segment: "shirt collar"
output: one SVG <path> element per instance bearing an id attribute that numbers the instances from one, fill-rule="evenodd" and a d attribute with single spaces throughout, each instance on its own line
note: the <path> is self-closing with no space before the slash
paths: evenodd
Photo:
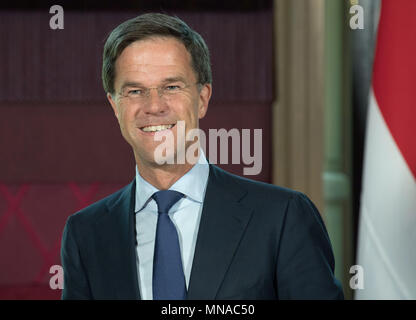
<path id="1" fill-rule="evenodd" d="M 204 196 L 209 174 L 209 166 L 203 150 L 200 147 L 200 156 L 197 163 L 183 176 L 168 189 L 183 193 L 188 198 L 194 201 L 201 203 L 203 202 Z M 151 199 L 152 195 L 159 190 L 141 177 L 136 164 L 136 194 L 135 211 L 136 213 L 144 208 Z"/>

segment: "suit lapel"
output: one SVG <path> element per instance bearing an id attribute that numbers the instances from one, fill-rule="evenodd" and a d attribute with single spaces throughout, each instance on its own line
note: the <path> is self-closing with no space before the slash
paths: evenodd
<path id="1" fill-rule="evenodd" d="M 251 216 L 253 210 L 242 205 L 239 201 L 245 196 L 246 191 L 239 188 L 237 185 L 230 183 L 229 178 L 224 174 L 222 170 L 210 164 L 210 171 L 198 234 L 188 292 L 188 299 L 194 300 L 205 299 L 215 299 L 224 277 L 230 264 Z"/>
<path id="2" fill-rule="evenodd" d="M 96 254 L 99 255 L 99 260 L 103 263 L 102 267 L 106 274 L 105 275 L 115 292 L 117 299 L 140 299 L 140 293 L 138 283 L 135 244 L 136 239 L 135 234 L 135 216 L 134 212 L 135 180 L 125 188 L 117 200 L 107 202 L 108 214 L 98 221 L 96 225 L 96 233 L 99 238 L 97 242 L 99 247 Z"/>

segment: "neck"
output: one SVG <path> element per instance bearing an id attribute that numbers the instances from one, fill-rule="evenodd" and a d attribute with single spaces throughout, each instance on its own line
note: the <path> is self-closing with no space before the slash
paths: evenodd
<path id="1" fill-rule="evenodd" d="M 177 181 L 189 171 L 195 165 L 192 163 L 185 162 L 185 164 L 171 164 L 159 165 L 155 163 L 146 164 L 143 162 L 136 155 L 136 162 L 139 173 L 142 178 L 151 184 L 155 187 L 160 190 L 167 190 Z M 198 159 L 201 153 L 198 150 Z"/>

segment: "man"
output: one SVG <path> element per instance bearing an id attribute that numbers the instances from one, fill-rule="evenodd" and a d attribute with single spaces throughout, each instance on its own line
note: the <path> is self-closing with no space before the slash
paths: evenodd
<path id="1" fill-rule="evenodd" d="M 212 91 L 212 80 L 208 49 L 203 39 L 180 19 L 160 14 L 146 14 L 124 22 L 109 35 L 104 48 L 102 77 L 105 91 L 119 123 L 123 137 L 132 147 L 136 163 L 136 178 L 128 186 L 69 217 L 64 230 L 61 256 L 64 269 L 64 282 L 63 299 L 343 299 L 342 288 L 334 277 L 334 259 L 329 239 L 323 222 L 316 208 L 306 196 L 298 192 L 232 175 L 208 163 L 201 148 L 195 148 L 197 163 L 191 161 L 179 162 L 179 153 L 190 149 L 192 141 L 185 141 L 178 127 L 184 124 L 186 134 L 199 128 L 199 120 L 205 116 Z M 173 148 L 166 148 L 157 156 L 161 142 L 157 137 L 161 134 L 173 137 Z"/>

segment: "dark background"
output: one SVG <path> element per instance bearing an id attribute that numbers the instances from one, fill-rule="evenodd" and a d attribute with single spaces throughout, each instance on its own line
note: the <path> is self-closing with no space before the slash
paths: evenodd
<path id="1" fill-rule="evenodd" d="M 271 183 L 271 104 L 274 99 L 273 50 L 273 20 L 272 1 L 119 1 L 115 2 L 89 1 L 68 1 L 54 2 L 22 1 L 17 3 L 2 4 L 0 15 L 0 204 L 0 298 L 36 299 L 59 298 L 61 291 L 49 289 L 50 265 L 60 264 L 59 254 L 62 231 L 67 217 L 83 207 L 113 192 L 134 179 L 134 158 L 129 146 L 122 138 L 115 118 L 101 85 L 102 48 L 108 33 L 121 22 L 145 12 L 154 11 L 177 15 L 203 36 L 211 51 L 213 75 L 213 95 L 206 118 L 201 121 L 202 129 L 263 128 L 263 158 L 261 174 L 248 177 Z M 64 7 L 64 30 L 50 30 L 49 25 L 49 7 L 56 4 Z M 237 165 L 219 165 L 227 170 L 242 175 L 243 164 Z"/>

